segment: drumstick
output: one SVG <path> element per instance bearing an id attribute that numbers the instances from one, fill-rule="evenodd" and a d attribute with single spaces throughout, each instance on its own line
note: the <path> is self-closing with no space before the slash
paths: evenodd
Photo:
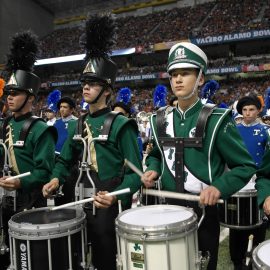
<path id="1" fill-rule="evenodd" d="M 6 178 L 5 180 L 12 180 L 25 177 L 30 175 L 31 173 L 32 172 L 28 172 L 24 173 L 17 175 Z"/>
<path id="2" fill-rule="evenodd" d="M 174 192 L 157 190 L 149 189 L 143 189 L 143 194 L 148 195 L 163 197 L 171 198 L 176 199 L 192 201 L 198 201 L 200 200 L 200 196 L 196 195 L 189 194 L 179 193 Z M 224 203 L 224 200 L 220 199 L 216 202 L 219 203 Z"/>
<path id="3" fill-rule="evenodd" d="M 143 172 L 138 169 L 135 165 L 126 159 L 125 160 L 125 164 L 132 170 L 141 177 L 143 176 Z"/>
<path id="4" fill-rule="evenodd" d="M 80 200 L 78 201 L 65 204 L 51 208 L 51 210 L 56 210 L 69 207 L 81 204 L 83 204 L 85 203 L 94 201 L 94 198 L 88 198 L 86 199 Z M 114 196 L 127 193 L 130 193 L 130 188 L 126 188 L 124 189 L 123 189 L 109 193 L 106 193 L 105 196 Z"/>
<path id="5" fill-rule="evenodd" d="M 251 234 L 249 237 L 248 247 L 247 249 L 247 253 L 251 252 L 253 244 L 253 237 L 255 237 Z M 250 255 L 248 254 L 246 258 L 246 260 L 245 265 L 248 266 L 250 261 L 250 257 L 249 257 Z"/>

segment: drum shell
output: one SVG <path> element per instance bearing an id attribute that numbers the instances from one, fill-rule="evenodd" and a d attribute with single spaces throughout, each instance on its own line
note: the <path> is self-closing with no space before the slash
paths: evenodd
<path id="1" fill-rule="evenodd" d="M 269 263 L 265 264 L 267 263 L 261 258 L 260 257 L 258 253 L 263 249 L 265 249 L 267 258 L 269 258 L 270 256 L 270 240 L 267 240 L 258 245 L 253 251 L 252 255 L 253 267 L 254 270 L 270 270 L 270 261 L 269 259 Z"/>
<path id="2" fill-rule="evenodd" d="M 18 213 L 13 216 L 12 217 L 9 222 L 9 231 L 13 264 L 16 265 L 16 269 L 49 270 L 47 269 L 60 270 L 69 269 L 69 260 L 72 259 L 73 268 L 78 269 L 82 259 L 82 243 L 84 239 L 85 219 L 85 212 L 80 208 L 69 208 L 61 210 L 52 211 L 48 208 L 39 208 Z M 49 257 L 51 257 L 52 265 L 49 265 Z M 69 253 L 69 245 L 71 248 L 71 256 Z"/>
<path id="3" fill-rule="evenodd" d="M 193 269 L 199 269 L 197 251 L 198 251 L 197 234 L 197 218 L 195 213 L 190 209 L 181 206 L 160 205 L 146 206 L 128 210 L 119 215 L 116 221 L 116 231 L 118 239 L 118 254 L 122 261 L 126 260 L 123 264 L 123 270 L 131 270 L 139 268 L 145 270 L 154 269 L 159 270 Z M 172 207 L 176 210 L 184 210 L 192 212 L 192 216 L 186 220 L 178 222 L 156 226 L 139 226 L 125 223 L 121 221 L 121 216 L 125 215 L 127 212 L 140 211 L 146 209 L 151 209 L 155 210 L 161 208 Z M 133 245 L 135 245 L 142 250 L 138 252 L 131 250 Z"/>
<path id="4" fill-rule="evenodd" d="M 242 230 L 256 228 L 262 224 L 262 214 L 257 203 L 257 190 L 246 190 L 238 192 L 233 195 L 228 199 L 224 201 L 224 204 L 219 204 L 219 215 L 220 223 L 222 226 L 234 229 L 240 229 Z"/>

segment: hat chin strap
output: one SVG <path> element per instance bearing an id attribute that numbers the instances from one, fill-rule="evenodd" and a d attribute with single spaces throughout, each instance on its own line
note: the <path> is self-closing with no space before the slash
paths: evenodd
<path id="1" fill-rule="evenodd" d="M 186 100 L 190 99 L 193 95 L 194 96 L 198 87 L 200 79 L 201 79 L 202 72 L 202 68 L 200 68 L 200 69 L 197 79 L 195 83 L 192 91 L 189 95 L 182 97 L 178 97 L 179 99 Z"/>
<path id="2" fill-rule="evenodd" d="M 24 102 L 23 103 L 19 108 L 20 109 L 18 109 L 12 112 L 20 112 L 26 104 L 30 96 L 30 94 L 27 94 L 27 95 Z"/>
<path id="3" fill-rule="evenodd" d="M 88 103 L 89 104 L 96 104 L 103 93 L 104 93 L 105 89 L 103 86 L 100 92 L 97 96 L 93 101 Z"/>

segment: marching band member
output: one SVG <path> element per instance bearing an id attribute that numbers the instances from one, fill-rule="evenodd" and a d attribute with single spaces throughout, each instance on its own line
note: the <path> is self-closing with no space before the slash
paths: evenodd
<path id="1" fill-rule="evenodd" d="M 58 110 L 57 107 L 57 103 L 60 99 L 61 97 L 61 93 L 58 89 L 54 90 L 48 95 L 47 100 L 47 107 L 45 110 L 46 121 L 47 125 L 52 126 L 53 126 L 56 120 L 57 120 L 56 115 Z"/>
<path id="2" fill-rule="evenodd" d="M 116 103 L 115 102 L 112 106 L 112 110 L 121 113 L 128 118 L 131 118 L 132 112 L 133 110 L 131 100 L 131 91 L 128 87 L 124 87 L 119 90 L 117 94 Z M 142 161 L 143 157 L 143 143 L 142 139 L 141 134 L 138 134 L 138 143 L 141 159 Z M 140 132 L 140 127 L 139 130 Z"/>
<path id="3" fill-rule="evenodd" d="M 100 270 L 116 270 L 116 254 L 117 250 L 116 243 L 115 226 L 114 221 L 118 214 L 118 210 L 117 199 L 121 200 L 123 209 L 130 208 L 132 200 L 132 194 L 113 196 L 105 196 L 106 193 L 112 191 L 129 187 L 134 194 L 141 185 L 140 179 L 134 172 L 129 169 L 123 169 L 125 159 L 129 160 L 141 169 L 142 168 L 137 140 L 138 129 L 135 121 L 127 118 L 121 115 L 117 116 L 112 123 L 107 141 L 103 142 L 93 141 L 93 139 L 97 139 L 102 132 L 106 121 L 112 114 L 108 104 L 111 95 L 114 88 L 114 83 L 116 78 L 117 68 L 116 64 L 112 61 L 108 54 L 109 49 L 113 44 L 113 33 L 115 29 L 115 24 L 113 18 L 109 16 L 104 15 L 91 18 L 86 21 L 86 38 L 85 43 L 87 51 L 86 56 L 87 64 L 82 76 L 81 80 L 83 87 L 83 98 L 90 105 L 88 114 L 71 124 L 68 131 L 69 133 L 67 140 L 64 145 L 52 174 L 52 180 L 42 188 L 44 196 L 49 196 L 51 192 L 57 188 L 66 175 L 68 175 L 70 166 L 77 160 L 83 150 L 83 145 L 73 140 L 73 137 L 76 132 L 77 125 L 82 119 L 83 133 L 83 137 L 88 141 L 89 155 L 91 156 L 90 173 L 98 191 L 94 196 L 94 204 L 97 209 L 95 216 L 92 205 L 85 205 L 85 210 L 87 217 L 87 222 L 88 236 L 91 243 L 92 251 L 92 259 L 94 267 Z"/>
<path id="4" fill-rule="evenodd" d="M 54 126 L 57 130 L 58 134 L 58 139 L 56 144 L 55 151 L 56 154 L 60 154 L 62 148 L 67 138 L 68 134 L 68 132 L 67 132 L 69 124 L 77 119 L 73 114 L 74 111 L 76 106 L 74 101 L 69 97 L 62 97 L 57 103 L 57 110 L 58 108 L 60 114 L 60 118 L 55 121 Z"/>
<path id="5" fill-rule="evenodd" d="M 155 146 L 146 159 L 147 169 L 142 178 L 145 187 L 152 187 L 155 181 L 160 177 L 162 189 L 184 193 L 200 194 L 200 203 L 205 206 L 206 214 L 198 230 L 198 237 L 199 249 L 205 256 L 208 250 L 210 254 L 210 260 L 207 269 L 216 269 L 217 263 L 220 229 L 216 202 L 221 197 L 226 199 L 244 186 L 255 173 L 256 168 L 248 153 L 232 119 L 230 110 L 217 108 L 210 105 L 203 105 L 198 95 L 198 87 L 203 86 L 205 73 L 207 68 L 207 55 L 197 46 L 188 42 L 176 43 L 170 50 L 169 53 L 167 70 L 170 76 L 170 82 L 173 93 L 178 99 L 178 104 L 176 108 L 170 107 L 161 108 L 151 119 L 151 123 Z M 167 203 L 193 207 L 198 216 L 201 217 L 201 211 L 197 204 L 185 201 L 180 201 L 168 199 Z M 226 170 L 227 166 L 231 171 Z"/>
<path id="6" fill-rule="evenodd" d="M 237 127 L 246 146 L 257 167 L 260 167 L 264 153 L 269 147 L 270 143 L 269 136 L 269 127 L 263 124 L 258 121 L 258 116 L 260 112 L 262 106 L 260 101 L 258 97 L 253 95 L 242 97 L 238 102 L 236 107 L 238 114 L 243 114 L 243 119 L 242 123 L 237 125 Z M 253 229 L 244 230 L 230 229 L 229 234 L 229 246 L 231 259 L 234 265 L 234 270 L 242 269 L 243 262 L 248 245 L 249 234 L 254 236 L 253 243 L 254 247 L 258 245 L 260 242 L 264 241 L 266 232 L 266 227 L 264 223 L 260 226 Z M 257 211 L 252 214 L 257 216 Z"/>
<path id="7" fill-rule="evenodd" d="M 3 197 L 3 220 L 7 245 L 8 245 L 8 221 L 13 214 L 34 207 L 41 207 L 46 206 L 46 201 L 42 195 L 42 187 L 48 180 L 54 165 L 54 158 L 55 144 L 57 137 L 57 132 L 53 127 L 49 127 L 45 122 L 40 119 L 33 117 L 32 110 L 34 101 L 40 86 L 40 78 L 31 72 L 36 59 L 37 49 L 37 37 L 30 32 L 23 32 L 17 34 L 13 37 L 11 51 L 6 68 L 11 74 L 4 91 L 7 96 L 7 103 L 12 116 L 3 119 L 2 123 L 3 137 L 2 139 L 8 150 L 10 158 L 10 173 L 16 175 L 30 171 L 32 175 L 19 179 L 7 180 L 8 174 L 0 178 L 0 187 L 8 191 L 17 190 L 16 205 L 16 210 L 14 213 L 14 199 L 9 196 Z M 1 257 L 1 266 L 7 267 L 9 263 L 9 255 Z M 0 148 L 1 156 L 3 158 L 3 147 Z M 24 142 L 16 147 L 17 141 Z"/>

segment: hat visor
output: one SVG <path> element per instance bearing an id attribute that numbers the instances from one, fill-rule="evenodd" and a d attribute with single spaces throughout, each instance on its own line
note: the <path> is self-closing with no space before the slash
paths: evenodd
<path id="1" fill-rule="evenodd" d="M 176 63 L 172 65 L 168 68 L 168 72 L 169 72 L 176 69 L 190 68 L 194 68 L 198 69 L 200 68 L 196 65 L 189 63 Z"/>

